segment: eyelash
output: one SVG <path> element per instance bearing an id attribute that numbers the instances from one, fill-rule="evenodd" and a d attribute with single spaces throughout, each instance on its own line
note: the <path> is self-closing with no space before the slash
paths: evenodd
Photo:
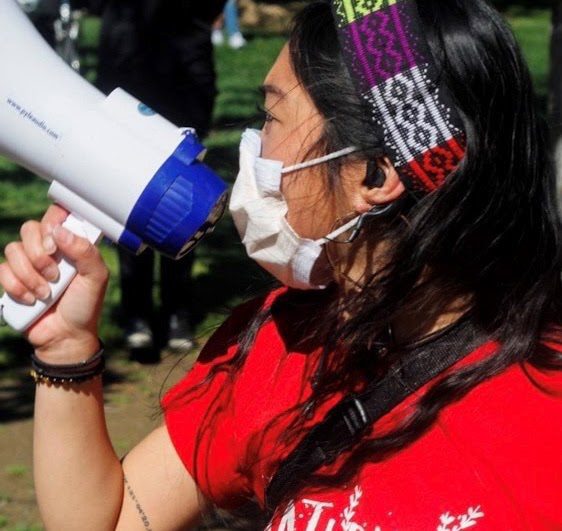
<path id="1" fill-rule="evenodd" d="M 261 115 L 264 122 L 268 123 L 273 122 L 274 118 L 268 111 L 265 107 L 257 103 L 256 108 Z"/>

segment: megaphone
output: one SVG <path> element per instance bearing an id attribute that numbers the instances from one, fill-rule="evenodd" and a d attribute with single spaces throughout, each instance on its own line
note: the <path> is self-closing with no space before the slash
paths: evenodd
<path id="1" fill-rule="evenodd" d="M 0 153 L 50 182 L 48 197 L 71 212 L 64 226 L 95 243 L 103 235 L 134 253 L 140 253 L 146 246 L 174 258 L 181 258 L 207 233 L 211 231 L 224 212 L 227 200 L 226 185 L 210 168 L 202 163 L 205 150 L 192 129 L 177 127 L 120 88 L 107 97 L 78 75 L 56 55 L 38 33 L 14 0 L 0 0 Z M 0 300 L 1 318 L 16 330 L 24 331 L 60 297 L 76 273 L 75 267 L 61 258 L 59 280 L 51 285 L 51 297 L 30 306 L 18 303 L 6 294 Z"/>

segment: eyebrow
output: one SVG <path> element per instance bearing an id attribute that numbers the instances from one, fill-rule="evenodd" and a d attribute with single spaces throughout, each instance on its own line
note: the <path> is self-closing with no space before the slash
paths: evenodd
<path id="1" fill-rule="evenodd" d="M 287 96 L 285 92 L 275 85 L 267 84 L 262 85 L 258 88 L 260 92 L 264 97 L 269 94 L 278 95 L 276 96 L 282 97 Z"/>

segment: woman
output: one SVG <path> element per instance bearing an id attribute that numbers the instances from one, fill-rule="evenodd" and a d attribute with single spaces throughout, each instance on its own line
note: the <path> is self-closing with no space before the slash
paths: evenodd
<path id="1" fill-rule="evenodd" d="M 38 377 L 35 419 L 35 473 L 38 501 L 48 529 L 189 529 L 210 504 L 233 509 L 256 500 L 274 529 L 506 529 L 555 529 L 562 528 L 561 485 L 562 399 L 560 328 L 560 230 L 543 126 L 536 114 L 530 78 L 510 31 L 484 0 L 419 1 L 419 33 L 408 33 L 417 44 L 410 57 L 431 53 L 440 90 L 429 93 L 451 123 L 461 118 L 455 158 L 444 149 L 434 150 L 425 168 L 444 178 L 426 181 L 399 164 L 380 109 L 391 101 L 357 96 L 357 73 L 350 67 L 350 47 L 339 48 L 336 26 L 355 28 L 344 1 L 337 10 L 338 24 L 326 3 L 313 3 L 298 16 L 291 37 L 264 82 L 266 118 L 261 134 L 246 132 L 241 145 L 241 166 L 230 207 L 248 253 L 288 286 L 238 308 L 207 345 L 193 371 L 164 398 L 165 423 L 119 461 L 111 447 L 104 422 L 99 373 L 97 323 L 107 275 L 97 250 L 60 227 L 66 212 L 52 206 L 41 222 L 25 223 L 21 242 L 8 245 L 0 278 L 6 290 L 22 301 L 44 296 L 46 280 L 57 276 L 52 254 L 56 248 L 76 262 L 79 274 L 57 306 L 28 332 L 39 372 L 54 374 L 57 366 L 88 360 L 82 384 L 52 385 Z M 389 13 L 380 11 L 382 40 L 368 36 L 373 53 L 392 38 Z M 419 101 L 399 92 L 400 109 L 409 114 Z M 414 2 L 384 2 L 385 8 L 412 13 Z M 358 2 L 352 14 L 360 25 L 369 3 Z M 378 53 L 381 71 L 388 57 Z"/>

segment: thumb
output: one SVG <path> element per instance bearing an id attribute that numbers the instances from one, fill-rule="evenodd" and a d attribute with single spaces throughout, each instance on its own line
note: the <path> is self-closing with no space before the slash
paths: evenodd
<path id="1" fill-rule="evenodd" d="M 101 258 L 99 251 L 96 246 L 86 239 L 78 236 L 61 225 L 57 225 L 53 230 L 52 234 L 59 251 L 66 257 L 73 261 L 76 268 L 79 274 L 100 281 L 104 280 L 107 275 L 106 268 Z"/>

